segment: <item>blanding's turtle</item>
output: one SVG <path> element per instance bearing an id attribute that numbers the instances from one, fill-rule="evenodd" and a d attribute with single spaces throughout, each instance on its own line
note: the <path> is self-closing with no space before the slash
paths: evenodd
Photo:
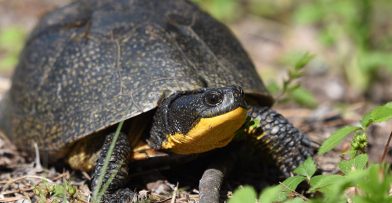
<path id="1" fill-rule="evenodd" d="M 274 101 L 265 88 L 246 52 L 227 27 L 217 21 L 188 0 L 81 0 L 57 9 L 44 16 L 29 37 L 13 76 L 11 88 L 1 103 L 1 127 L 10 139 L 22 150 L 31 150 L 33 143 L 38 144 L 41 156 L 45 156 L 49 162 L 64 160 L 73 168 L 93 172 L 92 188 L 94 188 L 101 167 L 114 133 L 113 127 L 121 121 L 127 121 L 114 148 L 108 172 L 120 168 L 105 196 L 114 195 L 128 175 L 129 159 L 135 140 L 144 140 L 154 149 L 184 155 L 201 153 L 226 146 L 239 130 L 243 131 L 242 135 L 259 142 L 267 148 L 270 155 L 284 175 L 288 176 L 295 167 L 313 153 L 313 143 L 279 114 L 269 108 Z M 251 129 L 242 127 L 244 123 L 259 120 L 259 124 Z M 131 194 L 132 190 L 121 188 L 121 194 Z M 105 175 L 104 182 L 110 176 Z"/>

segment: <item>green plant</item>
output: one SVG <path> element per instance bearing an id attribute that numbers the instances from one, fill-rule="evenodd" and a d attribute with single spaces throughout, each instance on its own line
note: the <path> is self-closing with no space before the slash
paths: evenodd
<path id="1" fill-rule="evenodd" d="M 392 72 L 392 59 L 389 57 L 391 49 L 390 37 L 382 30 L 385 23 L 377 20 L 378 13 L 383 12 L 384 16 L 381 21 L 384 21 L 390 18 L 389 13 L 381 9 L 385 7 L 391 9 L 392 5 L 390 1 L 378 0 L 319 0 L 315 1 L 308 1 L 300 5 L 294 14 L 294 18 L 297 23 L 304 24 L 312 24 L 319 29 L 319 37 L 322 42 L 329 47 L 334 49 L 336 53 L 334 64 L 345 74 L 347 79 L 354 88 L 361 91 L 365 91 L 371 83 L 377 80 L 377 72 L 380 68 L 384 68 Z"/>
<path id="2" fill-rule="evenodd" d="M 368 127 L 373 124 L 386 121 L 392 118 L 392 102 L 375 108 L 371 111 L 363 116 L 359 126 L 346 126 L 338 130 L 325 141 L 320 148 L 318 153 L 321 155 L 331 150 L 341 143 L 344 138 L 353 133 L 355 134 L 351 143 L 352 147 L 349 154 L 350 158 L 342 161 L 337 165 L 341 172 L 337 174 L 331 174 L 315 175 L 316 169 L 316 165 L 312 159 L 308 158 L 304 163 L 294 170 L 294 176 L 288 178 L 278 185 L 266 188 L 258 199 L 254 189 L 250 187 L 241 188 L 235 191 L 229 203 L 247 203 L 260 202 L 264 203 L 281 202 L 291 203 L 296 202 L 326 203 L 347 202 L 369 203 L 384 202 L 392 202 L 392 197 L 389 193 L 392 183 L 392 174 L 388 165 L 384 164 L 368 164 L 368 156 L 365 152 L 367 141 L 367 136 L 366 132 Z M 310 186 L 307 197 L 296 192 L 296 187 L 305 180 Z"/>
<path id="3" fill-rule="evenodd" d="M 285 21 L 285 17 L 286 17 L 288 12 L 289 14 L 296 3 L 295 1 L 287 1 L 265 0 L 227 0 L 191 0 L 199 5 L 213 16 L 218 19 L 225 22 L 232 22 L 241 19 L 241 18 L 249 15 L 258 17 L 262 17 L 268 19 L 273 19 L 279 21 Z"/>
<path id="4" fill-rule="evenodd" d="M 19 53 L 23 46 L 23 44 L 25 40 L 25 31 L 22 29 L 18 27 L 8 27 L 0 31 L 0 70 L 9 70 L 11 69 L 17 64 Z"/>
<path id="5" fill-rule="evenodd" d="M 198 4 L 204 9 L 210 13 L 213 16 L 218 19 L 222 21 L 228 22 L 236 20 L 243 12 L 243 8 L 242 8 L 240 3 L 236 0 L 193 0 L 194 2 Z"/>
<path id="6" fill-rule="evenodd" d="M 315 99 L 311 93 L 300 85 L 299 80 L 304 74 L 304 70 L 306 65 L 315 57 L 309 53 L 305 53 L 300 55 L 296 55 L 290 60 L 289 64 L 294 64 L 293 68 L 289 69 L 287 78 L 284 80 L 282 85 L 280 86 L 274 82 L 268 83 L 267 87 L 272 93 L 276 95 L 276 101 L 280 103 L 289 101 L 293 101 L 301 105 L 309 107 L 315 107 L 317 103 Z"/>
<path id="7" fill-rule="evenodd" d="M 38 202 L 40 203 L 44 203 L 49 201 L 54 203 L 67 202 L 77 202 L 81 199 L 79 199 L 79 194 L 77 188 L 69 183 L 69 182 L 66 181 L 62 183 L 56 183 L 42 182 L 35 186 L 33 190 L 33 191 L 38 197 Z"/>
<path id="8" fill-rule="evenodd" d="M 357 154 L 358 153 L 363 153 L 367 145 L 366 137 L 367 138 L 366 132 L 369 126 L 376 123 L 383 122 L 392 118 L 392 102 L 391 102 L 384 105 L 376 107 L 371 111 L 363 116 L 362 120 L 360 122 L 359 126 L 355 126 L 351 125 L 343 127 L 344 128 L 339 129 L 328 138 L 321 146 L 318 153 L 321 155 L 329 151 L 334 148 L 346 137 L 355 131 L 355 135 L 352 144 L 352 152 Z"/>

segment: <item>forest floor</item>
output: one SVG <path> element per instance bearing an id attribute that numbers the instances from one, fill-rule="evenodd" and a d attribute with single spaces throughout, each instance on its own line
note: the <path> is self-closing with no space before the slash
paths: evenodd
<path id="1" fill-rule="evenodd" d="M 330 50 L 323 49 L 316 37 L 314 28 L 305 26 L 290 26 L 270 20 L 248 16 L 229 25 L 240 40 L 254 62 L 261 76 L 266 84 L 272 81 L 280 83 L 287 77 L 287 66 L 280 64 L 282 55 L 293 50 L 309 51 L 316 56 L 306 69 L 305 75 L 300 79 L 300 84 L 312 93 L 318 104 L 313 108 L 306 108 L 292 102 L 275 104 L 274 108 L 291 121 L 295 126 L 308 135 L 314 141 L 321 143 L 337 129 L 348 124 L 357 124 L 363 114 L 382 102 L 391 100 L 392 95 L 389 83 L 385 84 L 381 83 L 374 86 L 370 95 L 365 96 L 357 92 L 345 82 L 345 76 L 335 71 L 330 71 L 331 63 L 323 56 L 334 57 Z M 34 154 L 27 155 L 17 150 L 4 135 L 0 133 L 0 202 L 29 202 L 39 199 L 39 194 L 44 195 L 49 189 L 48 184 L 63 185 L 59 188 L 66 188 L 64 184 L 69 184 L 77 189 L 77 197 L 72 199 L 76 202 L 88 202 L 91 194 L 88 186 L 90 178 L 89 174 L 73 171 L 66 167 L 42 166 Z M 195 175 L 188 173 L 188 168 L 174 167 L 159 171 L 154 171 L 138 176 L 138 192 L 140 196 L 147 196 L 154 202 L 172 202 L 173 192 L 177 191 L 176 202 L 197 202 L 198 198 L 197 178 L 189 177 Z M 34 0 L 12 1 L 0 0 L 0 31 L 13 27 L 18 27 L 27 33 L 32 29 L 41 15 L 55 6 L 64 5 L 67 1 Z M 225 194 L 229 196 L 236 186 L 249 184 L 261 189 L 272 181 L 259 180 L 267 177 L 258 171 L 244 171 L 236 166 L 225 184 Z M 391 122 L 370 127 L 368 150 L 371 162 L 378 162 L 385 148 L 385 144 L 392 127 Z M 351 146 L 348 140 L 333 151 L 322 157 L 316 157 L 317 165 L 325 171 L 333 173 L 336 168 L 336 164 L 343 158 L 339 155 Z M 11 69 L 0 70 L 0 95 L 4 94 L 10 85 Z M 0 61 L 7 55 L 0 50 Z M 389 152 L 386 159 L 389 163 L 392 159 Z"/>

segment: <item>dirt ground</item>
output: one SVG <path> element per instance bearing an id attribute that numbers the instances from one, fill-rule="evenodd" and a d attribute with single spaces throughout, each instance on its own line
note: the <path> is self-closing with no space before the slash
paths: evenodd
<path id="1" fill-rule="evenodd" d="M 312 140 L 320 143 L 338 128 L 348 124 L 357 124 L 363 114 L 376 105 L 382 102 L 391 100 L 392 94 L 389 83 L 379 83 L 374 87 L 372 96 L 365 96 L 352 89 L 346 82 L 345 77 L 334 71 L 329 71 L 332 65 L 328 59 L 334 56 L 333 50 L 327 50 L 323 49 L 316 37 L 314 28 L 305 26 L 290 26 L 270 20 L 250 16 L 229 25 L 240 40 L 254 62 L 261 76 L 266 83 L 274 81 L 280 84 L 287 75 L 287 67 L 279 63 L 282 54 L 295 50 L 309 51 L 317 56 L 308 66 L 305 75 L 301 80 L 301 85 L 312 92 L 316 99 L 318 105 L 313 109 L 302 107 L 293 103 L 283 104 L 277 104 L 273 107 L 286 117 L 297 127 L 309 135 Z M 41 166 L 40 162 L 35 159 L 35 155 L 28 155 L 20 153 L 5 136 L 1 134 L 0 139 L 0 202 L 29 202 L 37 200 L 37 192 L 46 190 L 44 183 L 56 183 L 61 184 L 67 182 L 76 187 L 78 191 L 74 202 L 88 202 L 91 194 L 88 185 L 91 176 L 87 174 L 71 170 L 65 167 Z M 154 171 L 138 177 L 139 193 L 140 197 L 147 196 L 154 202 L 171 202 L 173 197 L 173 191 L 177 190 L 176 202 L 197 202 L 198 189 L 194 186 L 196 181 L 186 176 L 180 176 L 175 179 L 169 169 L 162 172 Z M 16 0 L 10 1 L 0 0 L 0 30 L 13 26 L 20 26 L 27 32 L 32 29 L 41 15 L 53 7 L 67 4 L 67 0 L 52 1 L 48 0 Z M 376 162 L 380 159 L 385 144 L 392 127 L 392 122 L 372 126 L 369 133 L 369 153 L 371 161 Z M 350 146 L 348 142 L 322 157 L 315 157 L 320 168 L 327 172 L 335 172 L 336 164 L 341 159 L 340 154 Z M 230 195 L 235 186 L 243 184 L 257 184 L 259 189 L 269 183 L 249 181 L 254 177 L 260 178 L 262 175 L 254 175 L 252 171 L 239 175 L 239 169 L 232 169 L 236 172 L 226 185 L 226 194 Z M 4 94 L 10 85 L 11 70 L 1 71 L 0 82 L 0 95 Z M 187 169 L 179 168 L 174 169 L 187 173 Z M 387 162 L 391 161 L 390 153 L 388 153 Z M 3 55 L 0 51 L 0 61 Z"/>

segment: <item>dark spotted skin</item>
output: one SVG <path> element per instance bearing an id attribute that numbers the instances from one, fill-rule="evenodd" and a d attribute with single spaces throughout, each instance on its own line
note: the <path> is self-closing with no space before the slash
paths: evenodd
<path id="1" fill-rule="evenodd" d="M 51 158 L 64 156 L 64 146 L 94 132 L 155 108 L 161 98 L 177 91 L 193 90 L 204 87 L 221 87 L 231 85 L 240 85 L 247 94 L 257 96 L 262 105 L 271 105 L 272 101 L 247 54 L 226 26 L 218 22 L 190 2 L 183 0 L 81 0 L 53 11 L 43 17 L 28 39 L 12 79 L 12 87 L 2 104 L 1 123 L 8 136 L 20 147 L 27 150 L 26 146 L 34 146 L 26 143 L 37 142 L 41 151 L 49 153 Z"/>
<path id="2" fill-rule="evenodd" d="M 114 149 L 110 157 L 108 166 L 107 171 L 104 175 L 102 185 L 109 179 L 113 172 L 116 174 L 112 181 L 109 185 L 103 197 L 102 202 L 113 202 L 114 199 L 118 202 L 126 202 L 132 200 L 136 194 L 128 188 L 123 186 L 127 183 L 128 173 L 128 157 L 131 152 L 131 148 L 128 141 L 126 134 L 120 133 L 116 141 Z M 91 187 L 93 192 L 97 189 L 98 181 L 100 174 L 101 174 L 105 159 L 108 153 L 109 148 L 112 141 L 115 133 L 110 133 L 112 134 L 107 135 L 102 148 L 100 152 L 100 155 L 92 177 Z"/>
<path id="3" fill-rule="evenodd" d="M 259 125 L 255 126 L 251 129 L 245 129 L 248 135 L 256 139 L 256 142 L 261 144 L 263 148 L 267 149 L 268 152 L 285 177 L 289 177 L 291 172 L 308 157 L 312 156 L 318 147 L 318 144 L 313 142 L 304 134 L 296 128 L 285 118 L 280 114 L 268 107 L 262 107 L 256 106 L 249 112 L 250 122 L 259 122 Z"/>

